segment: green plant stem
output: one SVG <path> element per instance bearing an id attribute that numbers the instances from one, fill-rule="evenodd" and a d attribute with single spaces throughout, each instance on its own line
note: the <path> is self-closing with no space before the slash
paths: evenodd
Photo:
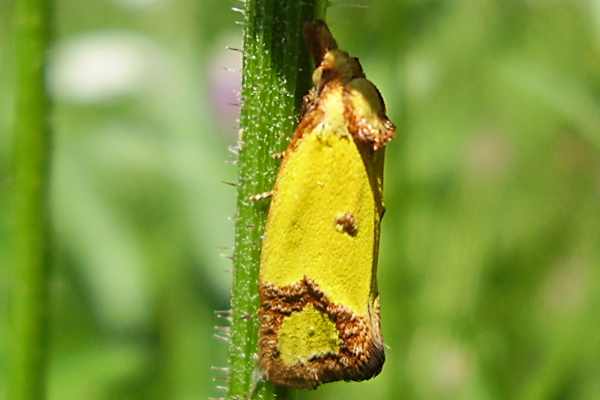
<path id="1" fill-rule="evenodd" d="M 258 311 L 259 302 L 258 289 L 258 277 L 261 243 L 269 201 L 254 202 L 249 199 L 252 195 L 272 190 L 279 163 L 273 155 L 285 149 L 295 128 L 302 96 L 307 93 L 310 83 L 311 68 L 303 37 L 304 22 L 324 16 L 327 0 L 290 1 L 286 0 L 246 0 L 244 6 L 244 32 L 242 106 L 240 120 L 239 178 L 234 258 L 234 274 L 231 303 L 232 307 L 232 319 L 231 340 L 229 351 L 229 375 L 228 399 L 267 399 L 285 397 L 284 390 L 261 381 L 257 367 Z"/>
<path id="2" fill-rule="evenodd" d="M 39 400 L 45 398 L 45 368 L 47 342 L 49 244 L 48 190 L 50 130 L 48 124 L 49 101 L 45 89 L 44 68 L 49 39 L 49 27 L 50 13 L 49 2 L 45 0 L 18 0 L 15 5 L 17 77 L 16 84 L 15 153 L 14 212 L 15 222 L 13 235 L 15 252 L 14 264 L 13 317 L 14 326 L 12 348 L 11 378 L 8 397 L 12 400 Z"/>

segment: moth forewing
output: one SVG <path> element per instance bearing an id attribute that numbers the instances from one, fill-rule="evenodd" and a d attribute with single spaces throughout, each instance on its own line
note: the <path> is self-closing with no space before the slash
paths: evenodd
<path id="1" fill-rule="evenodd" d="M 313 388 L 322 383 L 338 380 L 365 380 L 379 373 L 384 361 L 383 339 L 380 332 L 379 299 L 376 280 L 380 225 L 383 208 L 382 198 L 384 146 L 394 135 L 394 126 L 386 117 L 382 99 L 374 85 L 366 80 L 358 60 L 339 50 L 326 25 L 319 21 L 306 26 L 307 40 L 318 66 L 313 76 L 315 87 L 305 100 L 305 112 L 283 159 L 273 192 L 262 248 L 260 271 L 260 364 L 267 378 L 276 384 L 299 388 Z"/>

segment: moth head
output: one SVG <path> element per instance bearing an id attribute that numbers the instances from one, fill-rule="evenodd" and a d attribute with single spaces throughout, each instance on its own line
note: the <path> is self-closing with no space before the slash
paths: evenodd
<path id="1" fill-rule="evenodd" d="M 317 20 L 312 22 L 308 22 L 305 26 L 304 32 L 307 45 L 315 61 L 317 67 L 312 76 L 314 85 L 320 89 L 328 82 L 334 79 L 338 79 L 345 83 L 355 78 L 364 77 L 362 68 L 357 58 L 351 56 L 347 53 L 338 49 L 337 44 L 326 24 L 322 20 Z"/>

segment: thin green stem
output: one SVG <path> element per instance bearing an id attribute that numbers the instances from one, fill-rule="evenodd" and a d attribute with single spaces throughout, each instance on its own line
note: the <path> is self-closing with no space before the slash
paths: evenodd
<path id="1" fill-rule="evenodd" d="M 48 0 L 18 0 L 15 7 L 17 76 L 16 85 L 15 154 L 15 209 L 14 242 L 15 254 L 14 263 L 13 320 L 14 324 L 12 348 L 11 378 L 8 397 L 12 400 L 39 400 L 45 398 L 45 376 L 48 305 L 49 238 L 48 193 L 50 130 L 48 124 L 49 101 L 45 89 L 44 68 L 49 39 L 50 9 Z"/>
<path id="2" fill-rule="evenodd" d="M 296 125 L 302 96 L 306 93 L 309 87 L 311 69 L 303 37 L 304 22 L 324 16 L 327 0 L 288 1 L 284 0 L 245 0 L 245 16 L 243 74 L 239 166 L 239 178 L 234 260 L 234 274 L 231 303 L 232 307 L 231 343 L 229 350 L 229 375 L 228 399 L 262 399 L 285 398 L 285 390 L 261 381 L 256 359 L 259 324 L 257 314 L 259 304 L 258 287 L 258 275 L 262 235 L 269 202 L 253 202 L 249 200 L 252 195 L 272 190 L 279 163 L 272 155 L 285 149 Z"/>

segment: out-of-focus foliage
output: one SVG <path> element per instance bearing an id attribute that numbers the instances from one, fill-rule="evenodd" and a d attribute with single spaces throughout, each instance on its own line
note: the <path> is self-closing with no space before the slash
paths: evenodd
<path id="1" fill-rule="evenodd" d="M 389 146 L 386 170 L 386 206 L 379 275 L 387 359 L 382 375 L 367 383 L 334 383 L 296 397 L 320 399 L 600 399 L 600 325 L 596 314 L 600 303 L 600 5 L 597 0 L 372 1 L 368 8 L 348 6 L 357 2 L 335 2 L 328 19 L 341 47 L 360 57 L 367 74 L 381 88 L 399 135 Z M 91 1 L 59 0 L 56 7 L 56 44 L 51 53 L 50 86 L 56 102 L 52 205 L 55 228 L 49 399 L 196 399 L 218 394 L 219 373 L 208 368 L 225 364 L 225 348 L 213 337 L 214 311 L 228 307 L 229 261 L 221 254 L 231 254 L 234 190 L 220 181 L 234 181 L 236 172 L 226 148 L 235 142 L 236 97 L 231 92 L 239 86 L 239 74 L 223 67 L 238 68 L 237 53 L 224 51 L 225 45 L 239 46 L 240 29 L 226 1 L 111 0 Z M 0 231 L 0 399 L 5 400 L 11 260 L 9 230 L 13 64 L 10 15 L 13 1 L 0 3 Z"/>

